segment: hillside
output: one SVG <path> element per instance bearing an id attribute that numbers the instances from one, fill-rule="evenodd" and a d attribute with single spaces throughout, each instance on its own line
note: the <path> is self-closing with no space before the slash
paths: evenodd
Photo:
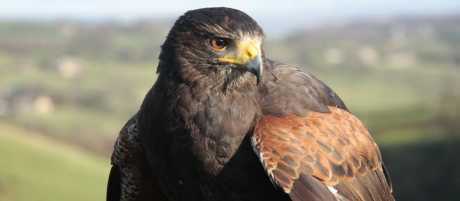
<path id="1" fill-rule="evenodd" d="M 8 125 L 2 122 L 0 125 L 0 157 L 2 162 L 0 166 L 0 201 L 60 201 L 64 200 L 71 201 L 99 201 L 105 199 L 105 190 L 106 180 L 108 173 L 108 160 L 96 157 L 74 146 L 65 145 L 45 137 L 38 133 Z"/>

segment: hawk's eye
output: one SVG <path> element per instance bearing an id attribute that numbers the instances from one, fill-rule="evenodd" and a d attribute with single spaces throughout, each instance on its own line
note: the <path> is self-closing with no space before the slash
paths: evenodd
<path id="1" fill-rule="evenodd" d="M 210 44 L 213 49 L 217 51 L 222 51 L 226 49 L 226 48 L 229 44 L 229 43 L 228 39 L 220 38 L 215 38 L 210 40 Z"/>

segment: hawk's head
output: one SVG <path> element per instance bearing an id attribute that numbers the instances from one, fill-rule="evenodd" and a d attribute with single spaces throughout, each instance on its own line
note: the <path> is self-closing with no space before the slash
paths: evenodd
<path id="1" fill-rule="evenodd" d="M 241 11 L 235 9 L 219 7 L 221 8 L 206 8 L 189 11 L 179 18 L 174 25 L 162 47 L 162 52 L 160 56 L 160 61 L 168 65 L 160 65 L 160 72 L 177 72 L 181 77 L 187 81 L 193 81 L 204 77 L 221 83 L 228 84 L 243 82 L 248 82 L 255 83 L 259 81 L 263 67 L 262 64 L 262 50 L 263 32 L 259 25 L 249 16 Z"/>

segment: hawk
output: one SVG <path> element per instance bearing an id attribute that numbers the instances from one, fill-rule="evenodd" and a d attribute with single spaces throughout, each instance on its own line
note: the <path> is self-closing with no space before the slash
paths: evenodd
<path id="1" fill-rule="evenodd" d="M 327 201 L 394 201 L 390 179 L 384 167 L 379 149 L 363 123 L 352 114 L 337 95 L 319 79 L 295 66 L 278 63 L 267 58 L 263 50 L 264 33 L 256 21 L 242 11 L 221 7 L 192 10 L 187 12 L 176 21 L 162 47 L 158 69 L 158 79 L 146 96 L 137 114 L 132 117 L 120 132 L 114 149 L 107 193 L 107 201 Z"/>

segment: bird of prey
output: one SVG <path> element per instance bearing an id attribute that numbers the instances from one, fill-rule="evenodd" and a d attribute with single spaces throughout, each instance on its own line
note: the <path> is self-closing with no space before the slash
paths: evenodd
<path id="1" fill-rule="evenodd" d="M 119 134 L 112 157 L 112 164 L 107 193 L 107 201 L 353 201 L 394 201 L 391 183 L 382 161 L 379 149 L 363 123 L 352 114 L 337 95 L 321 81 L 298 67 L 273 61 L 267 58 L 263 50 L 264 33 L 259 25 L 251 17 L 239 10 L 221 7 L 192 10 L 187 12 L 176 21 L 162 46 L 158 68 L 158 79 L 146 96 L 138 112 L 127 123 Z"/>

